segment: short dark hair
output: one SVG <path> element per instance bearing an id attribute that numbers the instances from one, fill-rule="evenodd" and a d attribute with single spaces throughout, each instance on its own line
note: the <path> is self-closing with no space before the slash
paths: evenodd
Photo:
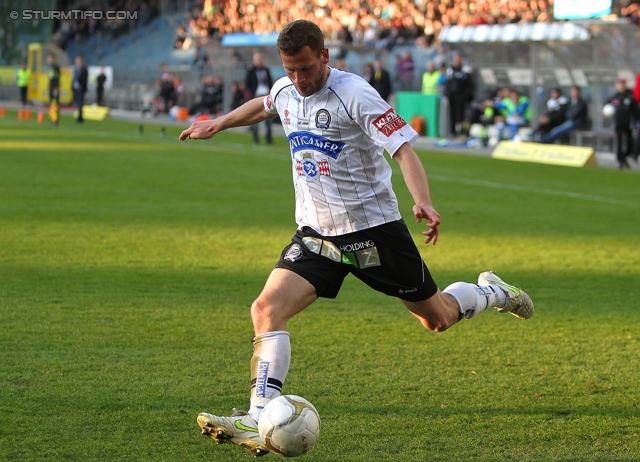
<path id="1" fill-rule="evenodd" d="M 324 37 L 321 30 L 315 23 L 305 20 L 296 20 L 284 26 L 285 27 L 279 35 L 277 42 L 277 48 L 280 53 L 287 56 L 292 56 L 298 54 L 307 45 L 318 57 L 324 48 Z"/>

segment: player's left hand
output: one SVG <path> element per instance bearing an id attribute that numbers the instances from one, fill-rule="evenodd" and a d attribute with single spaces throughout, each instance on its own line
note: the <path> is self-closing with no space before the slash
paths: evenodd
<path id="1" fill-rule="evenodd" d="M 437 241 L 439 233 L 439 229 L 441 221 L 440 216 L 432 205 L 423 205 L 417 204 L 412 208 L 417 222 L 421 222 L 423 218 L 427 220 L 427 224 L 428 230 L 422 233 L 425 237 L 425 244 L 432 242 L 434 246 Z"/>

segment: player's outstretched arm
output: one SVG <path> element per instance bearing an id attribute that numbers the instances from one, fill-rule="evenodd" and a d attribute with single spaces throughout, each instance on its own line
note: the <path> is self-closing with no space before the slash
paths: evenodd
<path id="1" fill-rule="evenodd" d="M 405 182 L 414 200 L 415 204 L 413 208 L 414 215 L 417 222 L 421 222 L 423 218 L 427 220 L 428 230 L 422 233 L 425 237 L 425 245 L 432 241 L 435 246 L 438 238 L 440 223 L 440 216 L 433 207 L 429 190 L 428 182 L 426 174 L 422 164 L 416 153 L 408 143 L 404 143 L 396 152 L 393 157 L 398 163 L 402 172 Z"/>
<path id="2" fill-rule="evenodd" d="M 251 100 L 229 113 L 212 120 L 196 121 L 188 128 L 181 133 L 179 138 L 182 142 L 187 139 L 208 139 L 220 132 L 233 127 L 247 126 L 255 124 L 275 116 L 267 112 L 264 108 L 264 97 L 262 96 Z"/>

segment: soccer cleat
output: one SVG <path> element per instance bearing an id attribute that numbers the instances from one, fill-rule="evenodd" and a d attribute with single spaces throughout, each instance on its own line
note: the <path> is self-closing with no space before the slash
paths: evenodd
<path id="1" fill-rule="evenodd" d="M 265 455 L 269 452 L 259 435 L 257 422 L 246 412 L 235 409 L 231 417 L 221 417 L 206 413 L 202 413 L 198 415 L 197 421 L 202 430 L 202 434 L 209 436 L 219 444 L 225 443 L 238 445 L 250 451 L 256 458 Z"/>
<path id="2" fill-rule="evenodd" d="M 488 271 L 480 274 L 478 278 L 478 285 L 485 286 L 493 284 L 498 286 L 506 293 L 506 302 L 505 306 L 495 308 L 500 312 L 509 312 L 513 315 L 521 319 L 529 319 L 534 313 L 534 305 L 530 297 L 522 290 L 506 283 L 492 271 Z"/>

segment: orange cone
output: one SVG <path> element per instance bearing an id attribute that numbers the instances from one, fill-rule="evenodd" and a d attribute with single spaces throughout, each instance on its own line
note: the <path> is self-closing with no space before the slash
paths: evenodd
<path id="1" fill-rule="evenodd" d="M 6 113 L 6 109 L 4 107 L 0 107 L 0 117 L 5 117 Z"/>
<path id="2" fill-rule="evenodd" d="M 32 114 L 30 110 L 26 110 L 24 116 L 26 121 L 30 121 L 31 120 L 31 116 Z"/>
<path id="3" fill-rule="evenodd" d="M 18 112 L 18 120 L 23 120 L 24 116 L 24 110 L 22 109 L 21 108 Z"/>
<path id="4" fill-rule="evenodd" d="M 39 123 L 43 123 L 44 121 L 44 113 L 41 111 L 39 111 L 37 117 L 37 122 Z"/>

